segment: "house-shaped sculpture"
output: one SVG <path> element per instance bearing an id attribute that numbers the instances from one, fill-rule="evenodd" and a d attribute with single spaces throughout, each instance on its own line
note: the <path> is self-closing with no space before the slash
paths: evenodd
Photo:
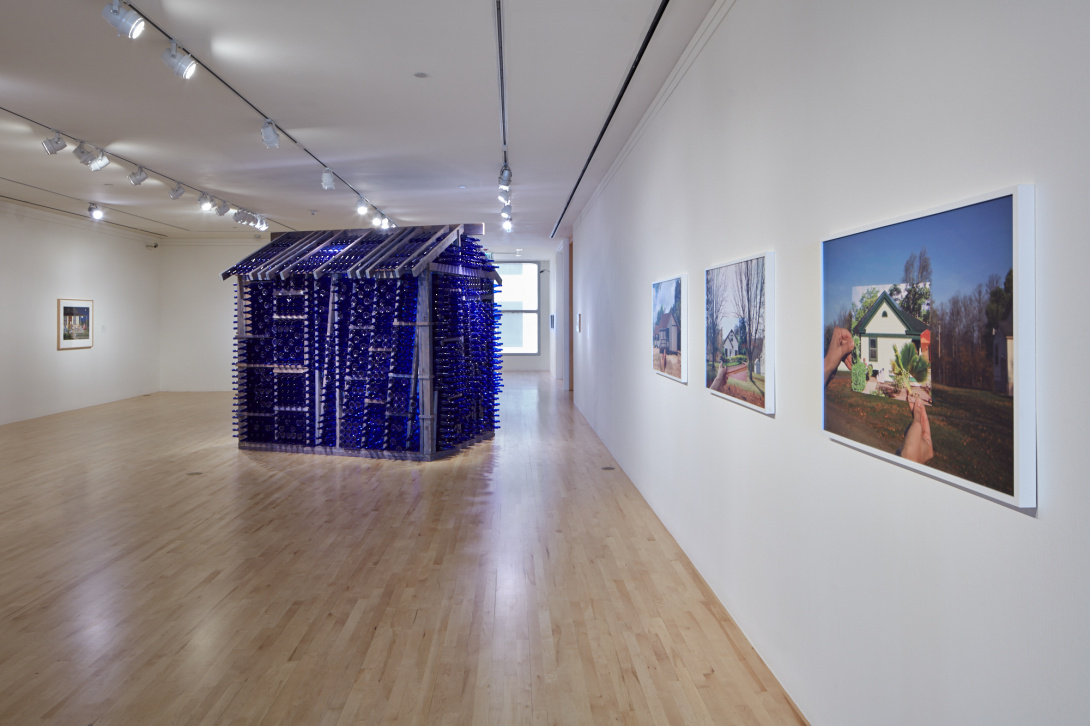
<path id="1" fill-rule="evenodd" d="M 222 274 L 237 277 L 236 421 L 240 448 L 420 460 L 435 459 L 492 436 L 497 426 L 500 354 L 494 292 L 500 277 L 471 234 L 481 234 L 482 224 L 285 233 Z"/>
<path id="2" fill-rule="evenodd" d="M 906 342 L 912 342 L 918 351 L 922 350 L 921 340 L 926 332 L 927 341 L 930 345 L 929 325 L 900 308 L 887 292 L 883 292 L 867 311 L 856 325 L 853 333 L 860 338 L 861 358 L 864 364 L 872 366 L 879 382 L 890 381 L 890 361 Z"/>
<path id="3" fill-rule="evenodd" d="M 654 335 L 655 347 L 661 351 L 665 351 L 668 354 L 675 354 L 679 351 L 680 341 L 680 326 L 676 317 L 670 312 L 666 312 L 661 315 L 655 327 Z"/>

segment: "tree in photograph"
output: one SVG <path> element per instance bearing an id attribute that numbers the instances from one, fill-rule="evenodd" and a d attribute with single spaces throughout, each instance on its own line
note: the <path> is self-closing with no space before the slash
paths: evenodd
<path id="1" fill-rule="evenodd" d="M 994 350 L 992 344 L 1001 323 L 1011 318 L 1013 309 L 1013 270 L 1010 270 L 1002 284 L 1000 284 L 998 275 L 991 276 L 987 284 L 989 289 L 988 298 L 985 309 L 985 324 L 984 339 L 991 358 Z"/>
<path id="2" fill-rule="evenodd" d="M 1007 300 L 1009 296 L 1007 281 L 1001 281 L 1000 275 L 992 275 L 986 283 L 979 284 L 970 293 L 957 293 L 931 312 L 932 346 L 931 350 L 932 378 L 935 383 L 953 386 L 989 390 L 994 387 L 992 341 L 997 324 L 1009 316 L 1012 303 Z M 1013 277 L 1009 272 L 1007 278 L 1013 291 Z"/>
<path id="3" fill-rule="evenodd" d="M 681 306 L 681 281 L 677 279 L 674 283 L 674 301 L 671 310 L 674 320 L 677 320 L 679 341 L 681 340 L 681 327 L 682 323 Z"/>
<path id="4" fill-rule="evenodd" d="M 707 352 L 709 363 L 714 363 L 720 352 L 727 331 L 721 329 L 720 322 L 730 304 L 729 286 L 727 276 L 723 267 L 706 272 L 706 320 Z"/>
<path id="5" fill-rule="evenodd" d="M 731 289 L 732 297 L 733 315 L 744 322 L 747 336 L 747 373 L 752 382 L 755 363 L 763 353 L 765 330 L 765 279 L 764 258 L 757 258 L 734 265 L 735 273 L 734 284 Z"/>
<path id="6" fill-rule="evenodd" d="M 878 287 L 870 287 L 861 295 L 857 304 L 853 302 L 851 322 L 849 329 L 853 331 L 866 313 L 882 294 Z"/>
<path id="7" fill-rule="evenodd" d="M 898 305 L 904 310 L 926 323 L 930 323 L 930 304 L 931 296 L 930 283 L 932 275 L 932 269 L 931 262 L 925 247 L 921 247 L 920 253 L 911 253 L 905 262 L 903 274 L 904 291 L 902 299 L 898 301 Z"/>

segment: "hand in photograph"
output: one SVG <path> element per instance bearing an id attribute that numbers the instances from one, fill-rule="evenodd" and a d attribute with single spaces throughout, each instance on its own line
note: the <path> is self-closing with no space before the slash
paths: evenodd
<path id="1" fill-rule="evenodd" d="M 824 359 L 825 386 L 828 385 L 836 371 L 837 367 L 842 360 L 850 369 L 852 365 L 852 354 L 854 350 L 854 341 L 850 331 L 841 327 L 835 327 Z"/>
<path id="2" fill-rule="evenodd" d="M 907 400 L 914 419 L 906 430 L 904 442 L 899 452 L 900 457 L 925 465 L 934 455 L 930 427 L 925 405 L 913 395 Z"/>

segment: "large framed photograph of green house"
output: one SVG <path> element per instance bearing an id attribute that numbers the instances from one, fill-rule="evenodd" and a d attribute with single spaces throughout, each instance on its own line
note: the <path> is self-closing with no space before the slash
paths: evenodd
<path id="1" fill-rule="evenodd" d="M 686 282 L 687 275 L 683 274 L 678 276 L 652 282 L 652 367 L 655 372 L 683 383 L 687 382 L 685 356 L 687 325 Z"/>
<path id="2" fill-rule="evenodd" d="M 761 254 L 707 269 L 705 273 L 705 387 L 715 395 L 767 414 L 775 412 L 774 289 L 774 253 L 766 252 Z"/>
<path id="3" fill-rule="evenodd" d="M 843 234 L 822 243 L 824 429 L 832 439 L 926 475 L 1021 509 L 1036 507 L 1034 204 L 1033 186 L 1023 185 Z"/>

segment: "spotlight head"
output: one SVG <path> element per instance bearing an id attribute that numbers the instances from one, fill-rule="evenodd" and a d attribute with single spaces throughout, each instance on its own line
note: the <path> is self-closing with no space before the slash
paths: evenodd
<path id="1" fill-rule="evenodd" d="M 269 227 L 267 220 L 263 217 L 259 216 L 254 226 L 254 227 L 260 231 L 266 231 Z"/>
<path id="2" fill-rule="evenodd" d="M 169 195 L 170 199 L 175 200 L 179 199 L 185 192 L 184 188 L 180 182 L 177 182 L 175 186 L 170 190 Z"/>
<path id="3" fill-rule="evenodd" d="M 54 137 L 45 139 L 42 143 L 45 152 L 50 155 L 54 155 L 59 151 L 65 148 L 67 145 L 65 141 L 61 136 L 59 132 L 54 132 Z"/>
<path id="4" fill-rule="evenodd" d="M 278 148 L 279 142 L 279 136 L 274 123 L 271 119 L 266 119 L 261 129 L 261 137 L 267 148 Z"/>
<path id="5" fill-rule="evenodd" d="M 501 217 L 508 220 L 511 216 L 511 204 L 506 204 L 501 211 Z"/>
<path id="6" fill-rule="evenodd" d="M 211 197 L 206 193 L 201 193 L 198 199 L 198 203 L 202 210 L 206 212 L 211 211 L 213 207 L 213 201 Z"/>
<path id="7" fill-rule="evenodd" d="M 321 185 L 324 190 L 331 190 L 335 188 L 335 182 L 333 173 L 330 168 L 326 167 L 322 173 L 321 180 Z"/>
<path id="8" fill-rule="evenodd" d="M 375 215 L 372 218 L 372 227 L 380 227 L 382 223 L 382 218 L 380 214 L 376 211 Z"/>
<path id="9" fill-rule="evenodd" d="M 511 168 L 505 163 L 501 168 L 501 172 L 498 180 L 499 184 L 499 189 L 505 191 L 509 190 L 512 178 Z"/>
<path id="10" fill-rule="evenodd" d="M 191 55 L 183 52 L 179 53 L 176 41 L 172 40 L 171 46 L 164 51 L 162 55 L 162 60 L 176 75 L 188 80 L 194 75 L 197 66 L 196 62 Z"/>
<path id="11" fill-rule="evenodd" d="M 511 195 L 510 190 L 504 190 L 499 193 L 498 198 L 501 204 L 508 205 L 511 203 Z"/>
<path id="12" fill-rule="evenodd" d="M 246 216 L 246 212 L 241 209 L 237 209 L 233 216 L 233 220 L 238 223 L 244 223 Z"/>
<path id="13" fill-rule="evenodd" d="M 81 141 L 76 148 L 73 149 L 73 153 L 82 165 L 89 165 L 97 156 L 90 150 L 86 148 L 85 144 Z"/>
<path id="14" fill-rule="evenodd" d="M 389 229 L 390 227 L 390 221 L 387 217 L 383 217 L 381 224 L 381 228 L 384 229 Z"/>
<path id="15" fill-rule="evenodd" d="M 110 161 L 105 152 L 100 150 L 97 156 L 94 157 L 88 164 L 89 169 L 92 171 L 97 171 L 109 165 Z"/>
<path id="16" fill-rule="evenodd" d="M 215 211 L 218 216 L 225 216 L 230 209 L 230 205 L 224 200 L 220 205 L 215 207 Z"/>
<path id="17" fill-rule="evenodd" d="M 145 21 L 136 11 L 131 8 L 122 9 L 119 0 L 115 0 L 103 7 L 102 16 L 117 30 L 119 35 L 123 34 L 132 39 L 136 39 L 143 31 L 145 27 Z"/>
<path id="18" fill-rule="evenodd" d="M 506 233 L 512 231 L 513 224 L 511 219 L 507 219 L 502 223 L 502 227 Z"/>
<path id="19" fill-rule="evenodd" d="M 356 208 L 358 214 L 362 215 L 366 215 L 368 208 L 368 204 L 362 196 L 358 196 Z"/>
<path id="20" fill-rule="evenodd" d="M 129 175 L 128 174 L 128 179 L 133 186 L 138 186 L 149 177 L 142 166 L 138 166 L 136 170 Z"/>
<path id="21" fill-rule="evenodd" d="M 103 211 L 94 203 L 91 203 L 88 208 L 88 212 L 91 217 L 96 220 L 100 220 L 103 219 L 104 215 Z"/>

